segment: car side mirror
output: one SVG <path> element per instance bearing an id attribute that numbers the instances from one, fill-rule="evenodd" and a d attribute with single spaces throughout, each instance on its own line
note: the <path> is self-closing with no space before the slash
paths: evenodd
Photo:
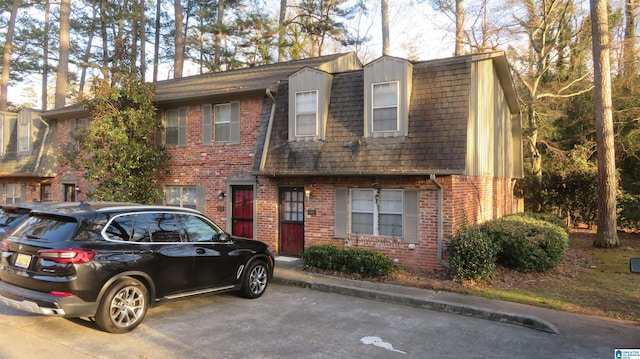
<path id="1" fill-rule="evenodd" d="M 227 233 L 225 232 L 221 232 L 219 236 L 219 241 L 224 242 L 229 241 L 231 240 L 231 236 Z"/>
<path id="2" fill-rule="evenodd" d="M 630 261 L 630 271 L 633 273 L 639 273 L 640 275 L 640 258 L 631 258 Z"/>

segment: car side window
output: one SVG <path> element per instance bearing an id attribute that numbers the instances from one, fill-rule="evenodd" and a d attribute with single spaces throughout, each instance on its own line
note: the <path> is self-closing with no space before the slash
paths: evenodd
<path id="1" fill-rule="evenodd" d="M 134 223 L 132 229 L 131 242 L 151 242 L 151 236 L 149 228 L 149 214 L 143 213 L 136 214 Z"/>
<path id="2" fill-rule="evenodd" d="M 181 242 L 183 233 L 181 233 L 181 227 L 177 219 L 173 213 L 148 213 L 147 215 L 150 235 L 151 234 L 151 242 Z"/>
<path id="3" fill-rule="evenodd" d="M 129 215 L 123 215 L 115 217 L 111 222 L 105 232 L 108 238 L 112 240 L 123 241 L 130 241 L 135 215 L 131 214 Z"/>
<path id="4" fill-rule="evenodd" d="M 178 214 L 187 233 L 188 241 L 193 242 L 209 242 L 218 241 L 221 230 L 202 218 L 198 216 L 186 214 Z"/>

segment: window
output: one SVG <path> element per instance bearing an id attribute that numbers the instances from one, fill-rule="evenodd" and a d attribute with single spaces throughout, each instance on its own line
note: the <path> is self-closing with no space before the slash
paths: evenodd
<path id="1" fill-rule="evenodd" d="M 69 127 L 69 134 L 70 142 L 79 145 L 79 141 L 81 141 L 86 134 L 89 128 L 89 119 L 71 119 Z M 79 147 L 76 148 L 79 149 Z"/>
<path id="2" fill-rule="evenodd" d="M 373 132 L 384 132 L 399 131 L 398 116 L 398 82 L 388 82 L 386 83 L 381 83 L 373 84 L 372 92 L 373 126 Z"/>
<path id="3" fill-rule="evenodd" d="M 306 91 L 296 93 L 295 100 L 295 136 L 317 136 L 318 110 L 318 91 Z"/>
<path id="4" fill-rule="evenodd" d="M 182 146 L 186 146 L 187 142 L 186 134 L 187 128 L 187 112 L 186 108 L 182 108 L 178 109 L 174 109 L 165 111 L 165 145 Z"/>
<path id="5" fill-rule="evenodd" d="M 18 116 L 18 152 L 21 153 L 30 152 L 30 145 L 31 135 L 30 137 L 31 126 L 30 111 L 22 111 Z"/>
<path id="6" fill-rule="evenodd" d="M 214 106 L 214 142 L 230 142 L 231 115 L 231 104 L 222 104 Z"/>
<path id="7" fill-rule="evenodd" d="M 182 222 L 183 226 L 187 230 L 188 241 L 193 242 L 207 242 L 218 241 L 221 231 L 210 223 L 206 221 L 201 217 L 193 215 L 183 214 L 178 214 Z"/>
<path id="8" fill-rule="evenodd" d="M 363 189 L 353 189 L 351 192 L 351 233 L 356 234 L 402 237 L 402 210 L 403 206 L 402 201 L 402 190 L 385 190 Z"/>
<path id="9" fill-rule="evenodd" d="M 6 184 L 6 202 L 4 203 L 13 204 L 23 202 L 25 201 L 25 186 L 21 184 Z"/>
<path id="10" fill-rule="evenodd" d="M 166 194 L 166 203 L 170 206 L 183 207 L 195 209 L 197 208 L 197 191 L 196 187 L 184 187 L 173 186 L 167 187 Z"/>
<path id="11" fill-rule="evenodd" d="M 52 189 L 51 184 L 41 184 L 40 191 L 40 200 L 43 202 L 52 201 Z"/>

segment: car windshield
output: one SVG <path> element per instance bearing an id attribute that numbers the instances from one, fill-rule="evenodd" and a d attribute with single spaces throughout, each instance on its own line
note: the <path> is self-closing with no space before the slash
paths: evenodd
<path id="1" fill-rule="evenodd" d="M 24 226 L 20 227 L 13 235 L 19 237 L 25 237 L 33 240 L 45 242 L 58 242 L 70 239 L 77 226 L 77 222 L 73 217 L 50 215 L 35 215 L 28 219 Z"/>

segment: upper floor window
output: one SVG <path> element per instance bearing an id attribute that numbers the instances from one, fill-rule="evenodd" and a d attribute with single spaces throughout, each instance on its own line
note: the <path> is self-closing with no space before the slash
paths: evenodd
<path id="1" fill-rule="evenodd" d="M 31 123 L 30 112 L 26 111 L 21 111 L 18 116 L 18 152 L 29 152 L 31 144 L 31 138 L 30 134 L 31 130 Z"/>
<path id="2" fill-rule="evenodd" d="M 372 116 L 373 132 L 381 132 L 398 131 L 399 127 L 398 120 L 398 81 L 393 82 L 377 83 L 372 85 Z"/>
<path id="3" fill-rule="evenodd" d="M 231 103 L 221 104 L 215 105 L 214 110 L 214 142 L 230 142 L 231 115 Z"/>
<path id="4" fill-rule="evenodd" d="M 212 145 L 212 140 L 215 142 L 226 142 L 236 144 L 240 143 L 240 102 L 231 102 L 229 103 L 217 104 L 213 106 L 209 104 L 202 105 L 202 145 Z M 213 128 L 213 137 L 212 135 Z"/>
<path id="5" fill-rule="evenodd" d="M 186 123 L 187 113 L 186 108 L 182 108 L 178 109 L 167 110 L 165 113 L 165 145 L 186 145 Z"/>
<path id="6" fill-rule="evenodd" d="M 295 93 L 295 136 L 316 136 L 318 127 L 318 91 L 305 91 Z"/>

